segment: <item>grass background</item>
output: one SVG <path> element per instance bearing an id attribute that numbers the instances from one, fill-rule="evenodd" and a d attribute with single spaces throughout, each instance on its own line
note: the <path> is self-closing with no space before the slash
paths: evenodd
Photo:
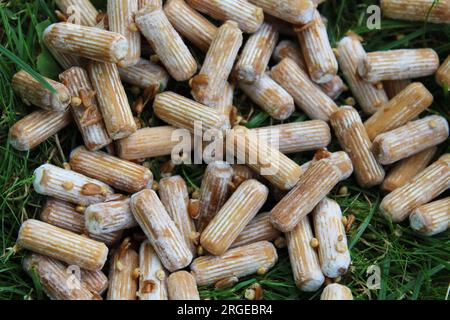
<path id="1" fill-rule="evenodd" d="M 30 111 L 13 93 L 10 84 L 13 74 L 18 70 L 18 66 L 31 68 L 48 77 L 55 78 L 61 70 L 41 44 L 40 35 L 47 25 L 55 20 L 53 1 L 35 0 L 25 2 L 17 0 L 0 1 L 0 105 L 2 112 L 0 120 L 0 243 L 0 299 L 44 299 L 38 283 L 27 276 L 22 270 L 21 264 L 24 252 L 15 252 L 13 248 L 20 224 L 25 219 L 38 216 L 44 199 L 32 190 L 32 173 L 36 167 L 46 162 L 62 165 L 71 149 L 82 143 L 74 125 L 70 126 L 31 152 L 17 152 L 7 142 L 9 128 Z M 450 232 L 429 238 L 414 234 L 409 228 L 408 224 L 394 225 L 384 220 L 377 213 L 382 196 L 377 189 L 361 190 L 353 180 L 347 180 L 334 189 L 330 196 L 338 201 L 346 215 L 353 214 L 357 218 L 348 235 L 352 258 L 352 265 L 348 273 L 341 281 L 352 289 L 355 299 L 447 299 L 449 294 L 450 271 Z M 382 29 L 373 31 L 366 29 L 367 5 L 377 4 L 377 0 L 329 0 L 319 8 L 328 19 L 329 36 L 333 45 L 350 29 L 366 38 L 364 44 L 367 51 L 407 48 L 431 47 L 435 49 L 443 60 L 450 52 L 450 26 L 387 20 L 382 19 Z M 278 264 L 266 275 L 246 278 L 232 288 L 220 290 L 204 287 L 200 288 L 201 298 L 220 299 L 242 299 L 245 289 L 256 282 L 263 286 L 265 299 L 317 299 L 321 293 L 305 294 L 296 289 L 291 274 L 287 253 L 285 249 L 279 251 L 280 258 Z M 244 118 L 248 120 L 247 127 L 254 127 L 276 124 L 266 113 L 260 111 L 237 90 L 235 104 Z M 435 103 L 427 113 L 440 114 L 450 120 L 449 102 L 450 98 L 446 92 L 435 84 L 431 77 L 422 81 L 435 96 Z M 176 169 L 194 189 L 199 187 L 204 168 L 200 166 L 181 166 Z M 375 264 L 381 268 L 381 289 L 371 290 L 366 288 L 367 268 Z M 146 126 L 159 124 L 148 109 L 142 117 Z M 168 89 L 188 93 L 186 83 L 171 83 Z M 151 159 L 152 167 L 156 178 L 160 177 L 159 168 L 164 159 Z M 302 163 L 312 157 L 307 153 L 292 156 L 297 162 Z M 302 121 L 307 118 L 297 111 L 288 121 Z M 343 186 L 348 187 L 348 194 L 339 195 L 338 190 Z M 441 148 L 441 153 L 449 151 L 449 144 L 445 143 Z M 191 48 L 201 62 L 202 57 L 198 51 Z M 337 102 L 342 105 L 349 92 Z M 96 5 L 103 6 L 105 1 L 94 1 Z M 330 149 L 337 150 L 337 146 L 333 144 Z M 130 101 L 135 98 L 130 93 Z"/>

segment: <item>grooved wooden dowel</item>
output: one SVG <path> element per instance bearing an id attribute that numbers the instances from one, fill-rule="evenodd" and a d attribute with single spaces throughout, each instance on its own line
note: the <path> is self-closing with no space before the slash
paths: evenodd
<path id="1" fill-rule="evenodd" d="M 410 223 L 411 228 L 420 233 L 429 236 L 435 235 L 443 232 L 447 230 L 450 224 L 450 198 L 448 197 L 443 199 L 435 201 L 419 207 L 414 210 L 409 217 Z"/>
<path id="2" fill-rule="evenodd" d="M 153 181 L 153 175 L 151 171 L 145 167 L 129 161 L 123 160 L 100 151 L 89 151 L 83 146 L 72 150 L 70 157 L 70 164 L 72 170 L 101 181 L 119 190 L 132 193 L 137 192 L 146 188 L 151 188 Z"/>
<path id="3" fill-rule="evenodd" d="M 84 205 L 84 206 L 105 201 L 108 196 L 114 193 L 110 187 L 102 182 L 85 176 L 70 170 L 66 170 L 50 164 L 44 164 L 35 170 L 34 173 L 35 178 L 33 184 L 34 189 L 37 193 L 49 196 L 76 204 Z"/>
<path id="4" fill-rule="evenodd" d="M 71 123 L 73 119 L 70 110 L 62 113 L 53 111 L 40 110 L 31 113 L 18 121 L 9 129 L 8 138 L 9 143 L 17 150 L 22 151 L 27 151 L 36 147 L 49 138 L 57 133 Z"/>
<path id="5" fill-rule="evenodd" d="M 134 22 L 134 17 L 138 9 L 138 0 L 123 0 L 119 1 L 115 0 L 107 0 L 107 9 L 109 30 L 122 35 L 128 40 L 128 51 L 124 59 L 120 62 L 120 66 L 128 66 L 136 64 L 139 60 L 141 55 L 141 36 Z"/>
<path id="6" fill-rule="evenodd" d="M 382 183 L 385 176 L 385 172 L 382 166 L 376 160 L 371 151 L 371 142 L 360 117 L 358 113 L 354 108 L 347 106 L 343 106 L 336 112 L 331 115 L 330 122 L 341 146 L 348 154 L 351 159 L 358 184 L 366 189 Z"/>
<path id="7" fill-rule="evenodd" d="M 140 271 L 139 284 L 139 290 L 138 295 L 140 300 L 168 300 L 167 283 L 167 272 L 164 268 L 158 256 L 149 241 L 147 240 L 141 244 L 139 254 L 140 263 L 139 266 Z"/>
<path id="8" fill-rule="evenodd" d="M 369 115 L 373 114 L 389 100 L 385 91 L 381 86 L 377 86 L 362 79 L 358 74 L 358 65 L 364 60 L 366 53 L 361 43 L 362 39 L 355 34 L 350 34 L 342 39 L 337 45 L 337 57 L 339 65 L 351 91 L 364 113 Z"/>
<path id="9" fill-rule="evenodd" d="M 385 217 L 395 222 L 400 222 L 406 219 L 411 213 L 415 209 L 429 202 L 446 190 L 450 187 L 450 154 L 444 154 L 435 162 L 429 166 L 404 185 L 396 189 L 385 197 L 380 204 L 380 213 Z"/>
<path id="10" fill-rule="evenodd" d="M 170 23 L 162 8 L 157 8 L 153 6 L 147 6 L 136 14 L 135 20 L 141 32 L 145 37 L 171 76 L 178 81 L 184 81 L 189 79 L 193 76 L 197 69 L 197 63 L 181 37 Z"/>
<path id="11" fill-rule="evenodd" d="M 126 244 L 123 243 L 112 256 L 109 275 L 109 287 L 107 295 L 107 300 L 137 300 L 137 295 L 139 271 L 139 257 L 138 253 L 129 247 L 130 243 Z"/>
<path id="12" fill-rule="evenodd" d="M 412 156 L 402 160 L 395 164 L 391 170 L 387 173 L 386 177 L 381 186 L 382 190 L 389 192 L 393 191 L 397 188 L 402 186 L 408 182 L 429 165 L 437 151 L 437 147 L 432 147 L 418 153 Z"/>
<path id="13" fill-rule="evenodd" d="M 131 198 L 131 206 L 134 217 L 143 230 L 159 257 L 166 269 L 171 272 L 184 268 L 189 265 L 192 260 L 193 256 L 176 225 L 170 217 L 163 205 L 156 194 L 153 190 L 147 189 L 135 194 Z"/>
<path id="14" fill-rule="evenodd" d="M 191 93 L 195 100 L 210 107 L 215 107 L 221 99 L 234 63 L 243 40 L 242 32 L 238 27 L 237 23 L 233 21 L 226 21 L 223 25 L 219 27 L 212 41 L 199 74 L 192 78 L 190 84 L 192 89 Z"/>
<path id="15" fill-rule="evenodd" d="M 221 21 L 232 20 L 237 22 L 241 30 L 248 33 L 253 33 L 257 31 L 263 22 L 264 18 L 264 14 L 262 9 L 250 3 L 246 0 L 187 0 L 187 3 L 195 9 L 212 17 L 213 18 Z"/>
<path id="16" fill-rule="evenodd" d="M 310 80 L 309 75 L 302 70 L 295 62 L 295 61 L 285 57 L 279 64 L 272 68 L 271 73 L 271 77 L 287 91 L 293 97 L 296 104 L 300 109 L 306 113 L 309 118 L 314 119 L 328 121 L 331 114 L 337 110 L 337 105 L 314 83 Z"/>
<path id="17" fill-rule="evenodd" d="M 224 254 L 230 247 L 245 227 L 258 212 L 267 199 L 268 193 L 267 187 L 255 180 L 248 180 L 242 183 L 202 232 L 200 240 L 202 247 L 212 254 L 218 256 Z"/>
<path id="18" fill-rule="evenodd" d="M 18 245 L 31 251 L 63 261 L 69 264 L 77 265 L 88 270 L 98 270 L 102 269 L 106 261 L 108 253 L 108 249 L 105 244 L 87 238 L 74 233 L 34 219 L 29 219 L 23 223 L 20 229 L 17 241 Z"/>
<path id="19" fill-rule="evenodd" d="M 101 296 L 96 292 L 92 292 L 89 287 L 70 272 L 68 272 L 67 267 L 64 263 L 49 257 L 34 253 L 32 253 L 23 260 L 23 267 L 25 271 L 31 275 L 34 270 L 41 284 L 43 290 L 51 300 L 102 300 Z"/>
<path id="20" fill-rule="evenodd" d="M 232 277 L 244 277 L 255 273 L 260 269 L 268 270 L 274 266 L 278 259 L 277 251 L 271 243 L 264 241 L 232 249 L 221 256 L 203 256 L 194 260 L 190 267 L 191 271 L 195 278 L 198 286 L 213 284 L 220 280 Z"/>
<path id="21" fill-rule="evenodd" d="M 301 290 L 307 292 L 313 292 L 319 289 L 325 280 L 323 273 L 322 273 L 317 253 L 311 245 L 311 241 L 313 238 L 313 232 L 308 218 L 306 217 L 299 222 L 290 232 L 286 233 L 287 246 L 292 270 L 296 286 Z"/>
<path id="22" fill-rule="evenodd" d="M 311 23 L 298 29 L 298 37 L 305 61 L 308 72 L 311 78 L 314 82 L 322 84 L 332 81 L 337 74 L 338 64 L 330 43 L 326 27 L 319 12 L 315 10 L 314 17 Z"/>
<path id="23" fill-rule="evenodd" d="M 385 165 L 393 163 L 418 153 L 426 149 L 437 145 L 446 140 L 449 135 L 449 128 L 446 118 L 439 116 L 429 116 L 424 118 L 410 122 L 403 126 L 379 135 L 374 139 L 372 146 L 372 151 L 376 158 L 380 163 Z"/>
<path id="24" fill-rule="evenodd" d="M 203 52 L 207 52 L 217 32 L 217 27 L 187 4 L 184 0 L 169 0 L 164 7 L 164 11 L 167 17 L 177 31 L 191 42 Z"/>
<path id="25" fill-rule="evenodd" d="M 168 291 L 170 300 L 200 300 L 199 292 L 198 291 L 196 281 L 193 275 L 186 271 L 180 271 L 173 273 L 169 276 L 168 281 Z"/>
<path id="26" fill-rule="evenodd" d="M 306 24 L 312 21 L 315 8 L 316 5 L 313 0 L 250 0 L 248 1 L 262 8 L 264 12 L 283 20 L 287 21 L 294 24 Z"/>
<path id="27" fill-rule="evenodd" d="M 14 75 L 12 79 L 12 88 L 22 99 L 27 105 L 31 104 L 39 107 L 45 110 L 59 112 L 64 112 L 68 109 L 71 99 L 71 95 L 68 88 L 63 84 L 47 78 L 43 78 L 51 85 L 55 92 L 48 89 L 30 74 L 23 70 L 21 70 Z"/>
<path id="28" fill-rule="evenodd" d="M 447 1 L 441 1 L 437 2 L 433 0 L 381 0 L 381 7 L 383 15 L 389 18 L 394 19 L 417 21 L 426 21 L 434 23 L 450 23 L 450 3 Z"/>
<path id="29" fill-rule="evenodd" d="M 83 26 L 70 23 L 61 23 L 51 24 L 44 32 L 44 41 L 52 46 L 54 49 L 64 53 L 82 57 L 96 61 L 105 62 L 118 63 L 126 58 L 129 46 L 126 38 L 120 34 L 94 27 Z"/>
<path id="30" fill-rule="evenodd" d="M 99 105 L 109 136 L 114 140 L 123 139 L 135 132 L 137 128 L 124 87 L 121 81 L 117 66 L 111 63 L 91 62 L 88 67 L 88 72 L 94 88 L 96 92 Z"/>
<path id="31" fill-rule="evenodd" d="M 402 49 L 398 50 L 393 50 L 368 53 L 364 59 L 358 64 L 358 72 L 361 77 L 370 82 L 375 82 L 389 80 L 397 80 L 410 79 L 428 76 L 435 73 L 439 66 L 439 58 L 436 52 L 432 49 Z"/>
<path id="32" fill-rule="evenodd" d="M 101 112 L 98 106 L 98 102 L 95 96 L 95 92 L 89 79 L 88 73 L 84 69 L 77 67 L 73 67 L 58 75 L 61 82 L 67 86 L 72 97 L 71 111 L 79 130 L 82 134 L 85 145 L 89 150 L 96 151 L 110 144 L 112 140 L 109 136 L 106 129 Z M 79 105 L 75 102 L 74 98 L 78 98 L 81 102 Z"/>
<path id="33" fill-rule="evenodd" d="M 433 95 L 420 83 L 416 82 L 409 85 L 387 103 L 382 106 L 378 111 L 367 120 L 364 124 L 370 139 L 373 140 L 381 133 L 395 129 L 403 125 L 416 117 L 432 104 L 433 100 Z"/>

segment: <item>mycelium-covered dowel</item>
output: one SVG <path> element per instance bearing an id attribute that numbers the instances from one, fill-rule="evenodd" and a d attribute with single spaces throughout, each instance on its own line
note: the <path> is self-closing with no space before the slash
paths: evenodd
<path id="1" fill-rule="evenodd" d="M 389 18 L 394 19 L 416 21 L 425 21 L 435 23 L 443 23 L 445 24 L 450 23 L 450 3 L 447 1 L 421 0 L 381 0 L 381 7 L 383 15 Z"/>
<path id="2" fill-rule="evenodd" d="M 257 134 L 258 138 L 262 138 L 270 145 L 277 145 L 279 151 L 285 154 L 316 150 L 327 147 L 331 141 L 331 135 L 329 126 L 326 122 L 319 120 L 313 120 L 309 121 L 297 122 L 252 129 L 252 131 Z"/>
<path id="3" fill-rule="evenodd" d="M 444 117 L 432 115 L 415 121 L 410 122 L 403 126 L 388 132 L 378 135 L 373 142 L 372 147 L 372 151 L 378 161 L 384 165 L 391 164 L 416 154 L 426 149 L 437 145 L 446 140 L 449 135 L 449 127 L 447 121 Z"/>
<path id="4" fill-rule="evenodd" d="M 94 271 L 92 271 L 81 269 L 80 280 L 84 284 L 85 284 L 88 289 L 92 292 L 96 292 L 100 295 L 104 293 L 108 287 L 109 283 L 107 276 L 101 271 L 100 270 Z"/>
<path id="5" fill-rule="evenodd" d="M 257 6 L 262 8 L 265 12 L 273 16 L 278 18 L 289 22 L 295 24 L 306 24 L 312 21 L 314 12 L 316 5 L 312 0 L 248 0 Z"/>
<path id="6" fill-rule="evenodd" d="M 439 58 L 436 52 L 432 49 L 401 49 L 399 50 L 393 50 L 374 52 L 368 53 L 358 66 L 359 75 L 369 82 L 375 82 L 389 80 L 395 80 L 410 79 L 428 76 L 435 73 L 439 66 Z"/>
<path id="7" fill-rule="evenodd" d="M 219 211 L 230 195 L 233 176 L 233 168 L 228 163 L 221 161 L 216 161 L 209 164 L 208 165 L 204 174 L 201 186 L 200 205 L 199 215 L 197 221 L 197 228 L 199 232 L 202 232 L 209 223 Z"/>
<path id="8" fill-rule="evenodd" d="M 70 111 L 62 112 L 40 110 L 32 113 L 26 116 L 17 122 L 10 128 L 8 140 L 11 145 L 16 149 L 20 151 L 27 151 L 34 148 L 64 128 L 72 122 L 72 116 Z"/>
<path id="9" fill-rule="evenodd" d="M 241 30 L 248 33 L 252 33 L 256 32 L 264 21 L 264 14 L 262 9 L 250 3 L 246 0 L 187 0 L 187 3 L 195 9 L 210 16 L 215 19 L 223 21 L 230 20 L 236 21 L 238 23 Z"/>
<path id="10" fill-rule="evenodd" d="M 230 248 L 238 247 L 261 241 L 271 241 L 276 239 L 281 235 L 280 231 L 274 228 L 270 221 L 270 211 L 265 213 L 259 214 L 249 222 L 233 243 Z"/>
<path id="11" fill-rule="evenodd" d="M 349 106 L 342 106 L 338 111 L 331 115 L 330 122 L 342 148 L 349 156 L 352 161 L 355 175 L 359 185 L 365 188 L 373 187 L 382 183 L 385 176 L 385 172 L 382 166 L 376 160 L 371 151 L 371 142 L 368 136 L 360 116 L 356 110 Z"/>
<path id="12" fill-rule="evenodd" d="M 167 86 L 169 80 L 169 76 L 165 69 L 159 65 L 152 62 L 144 59 L 140 59 L 135 65 L 122 68 L 118 69 L 120 77 L 122 81 L 142 89 L 151 90 L 155 95 L 159 92 L 164 90 Z"/>
<path id="13" fill-rule="evenodd" d="M 411 228 L 419 233 L 429 236 L 435 235 L 443 232 L 447 230 L 450 225 L 450 197 L 448 197 L 443 199 L 435 201 L 419 207 L 414 210 L 409 217 L 410 223 Z"/>
<path id="14" fill-rule="evenodd" d="M 170 155 L 175 146 L 176 146 L 180 143 L 176 134 L 177 128 L 170 126 L 162 126 L 158 127 L 153 127 L 140 129 L 126 138 L 116 141 L 117 153 L 118 157 L 125 160 L 135 160 Z M 189 149 L 190 142 L 186 147 L 186 150 Z"/>
<path id="15" fill-rule="evenodd" d="M 244 277 L 255 273 L 259 270 L 268 270 L 274 266 L 278 259 L 277 251 L 273 245 L 266 241 L 262 241 L 256 243 L 232 249 L 228 251 L 223 255 L 218 257 L 214 256 L 203 256 L 194 260 L 190 267 L 191 271 L 195 278 L 198 286 L 213 284 L 220 280 L 232 277 Z"/>
<path id="16" fill-rule="evenodd" d="M 312 80 L 317 83 L 326 83 L 332 81 L 337 74 L 338 64 L 330 43 L 327 32 L 326 26 L 322 19 L 320 13 L 316 10 L 314 14 L 314 18 L 310 24 L 301 27 L 297 29 L 298 37 L 306 64 L 308 72 Z"/>
<path id="17" fill-rule="evenodd" d="M 30 219 L 22 223 L 17 240 L 18 245 L 28 250 L 48 256 L 68 263 L 69 265 L 73 264 L 88 270 L 98 270 L 102 269 L 106 261 L 108 253 L 108 249 L 104 243 L 98 242 L 66 230 L 57 227 L 38 220 Z"/>
<path id="18" fill-rule="evenodd" d="M 389 99 L 392 99 L 405 89 L 411 84 L 411 80 L 407 79 L 408 80 L 391 80 L 383 81 L 383 87 Z"/>
<path id="19" fill-rule="evenodd" d="M 153 105 L 154 111 L 157 116 L 164 121 L 178 128 L 184 128 L 194 133 L 195 129 L 195 124 L 202 125 L 202 131 L 213 129 L 221 131 L 228 128 L 229 124 L 225 120 L 218 111 L 175 93 L 171 92 L 165 92 L 157 95 Z"/>
<path id="20" fill-rule="evenodd" d="M 387 103 L 383 105 L 380 109 L 365 122 L 365 128 L 370 139 L 373 140 L 381 133 L 395 129 L 403 125 L 416 117 L 432 104 L 433 100 L 433 95 L 420 83 L 416 82 L 409 85 L 397 95 Z"/>
<path id="21" fill-rule="evenodd" d="M 256 133 L 249 130 L 244 127 L 236 126 L 234 129 L 227 132 L 226 139 L 227 159 L 235 156 L 239 164 L 245 164 L 259 174 L 260 174 L 277 187 L 283 190 L 290 190 L 295 186 L 302 172 L 300 166 L 281 152 L 277 150 L 276 146 L 270 146 L 262 139 L 257 137 Z"/>
<path id="22" fill-rule="evenodd" d="M 60 83 L 47 78 L 44 78 L 53 89 L 53 92 L 37 80 L 30 74 L 23 70 L 21 70 L 14 75 L 12 79 L 12 87 L 15 93 L 17 93 L 27 105 L 31 104 L 39 107 L 45 110 L 59 112 L 65 112 L 69 106 L 71 99 L 71 95 L 67 87 Z"/>
<path id="23" fill-rule="evenodd" d="M 142 33 L 149 42 L 163 64 L 171 76 L 178 81 L 183 81 L 187 80 L 193 76 L 197 69 L 197 63 L 180 36 L 170 23 L 162 8 L 156 8 L 153 6 L 148 6 L 136 13 L 135 21 Z"/>
<path id="24" fill-rule="evenodd" d="M 324 289 L 320 297 L 320 300 L 336 300 L 340 301 L 345 300 L 353 300 L 353 296 L 351 290 L 347 287 L 343 285 L 337 283 L 334 283 L 327 285 Z"/>
<path id="25" fill-rule="evenodd" d="M 112 141 L 107 132 L 100 110 L 98 106 L 98 102 L 96 98 L 96 94 L 89 79 L 87 72 L 83 69 L 78 67 L 73 67 L 59 75 L 59 79 L 66 85 L 69 90 L 72 97 L 71 110 L 76 123 L 82 135 L 86 148 L 93 151 L 101 149 L 111 143 Z"/>
<path id="26" fill-rule="evenodd" d="M 138 281 L 139 273 L 139 256 L 137 252 L 130 247 L 129 239 L 125 239 L 121 245 L 114 253 L 111 262 L 109 276 L 109 286 L 107 296 L 107 300 L 136 300 L 137 298 Z"/>
<path id="27" fill-rule="evenodd" d="M 55 49 L 64 53 L 79 56 L 97 61 L 105 62 L 118 63 L 125 59 L 128 51 L 128 42 L 126 38 L 120 34 L 98 28 L 78 25 L 70 23 L 56 23 L 49 26 L 44 32 L 44 41 L 49 44 Z"/>
<path id="28" fill-rule="evenodd" d="M 58 199 L 85 206 L 95 203 L 104 202 L 108 196 L 114 193 L 110 187 L 102 182 L 85 176 L 70 170 L 66 170 L 50 164 L 44 164 L 35 170 L 34 174 L 35 178 L 33 184 L 34 189 L 37 193 L 53 197 Z"/>
<path id="29" fill-rule="evenodd" d="M 286 232 L 292 231 L 297 224 L 308 214 L 312 211 L 317 204 L 329 193 L 336 184 L 342 180 L 346 179 L 353 170 L 352 163 L 350 159 L 346 153 L 338 153 L 344 158 L 337 163 L 333 155 L 337 154 L 330 154 L 319 160 L 312 163 L 307 170 L 301 175 L 297 185 L 271 210 L 271 221 L 274 226 L 281 231 Z"/>
<path id="30" fill-rule="evenodd" d="M 168 213 L 181 233 L 187 245 L 194 255 L 196 251 L 196 241 L 198 241 L 198 237 L 193 219 L 190 216 L 188 211 L 189 197 L 188 191 L 186 183 L 182 177 L 178 175 L 161 179 L 159 183 L 159 196 Z"/>
<path id="31" fill-rule="evenodd" d="M 250 84 L 260 79 L 264 74 L 267 68 L 270 58 L 278 40 L 279 35 L 275 27 L 267 23 L 263 23 L 259 29 L 255 33 L 250 36 L 245 45 L 235 66 L 235 76 L 238 81 Z"/>
<path id="32" fill-rule="evenodd" d="M 109 30 L 123 35 L 128 40 L 128 51 L 125 58 L 120 63 L 121 66 L 128 66 L 136 64 L 140 58 L 141 54 L 141 36 L 134 22 L 134 16 L 138 9 L 138 0 L 124 0 L 120 1 L 114 0 L 107 0 L 107 9 Z"/>
<path id="33" fill-rule="evenodd" d="M 70 155 L 70 166 L 73 171 L 78 172 L 94 179 L 102 181 L 116 189 L 131 193 L 134 193 L 146 188 L 151 188 L 153 181 L 153 175 L 149 169 L 141 165 L 112 156 L 104 152 L 98 151 L 88 151 L 85 147 L 81 146 L 73 150 Z"/>
<path id="34" fill-rule="evenodd" d="M 325 197 L 315 208 L 312 214 L 315 234 L 319 244 L 318 251 L 319 259 L 322 271 L 324 275 L 330 278 L 336 278 L 345 274 L 350 266 L 350 254 L 347 244 L 347 240 L 345 228 L 342 222 L 342 212 L 340 207 L 337 202 Z"/>
<path id="35" fill-rule="evenodd" d="M 147 189 L 135 194 L 131 198 L 131 205 L 132 211 L 136 220 L 143 230 L 159 257 L 166 269 L 171 272 L 184 268 L 189 265 L 193 257 L 191 252 L 185 242 L 183 237 L 156 194 L 153 190 Z"/>
<path id="36" fill-rule="evenodd" d="M 139 258 L 140 262 L 139 267 L 140 271 L 138 296 L 140 300 L 168 300 L 167 285 L 167 276 L 163 266 L 158 256 L 149 241 L 147 240 L 140 245 Z"/>
<path id="37" fill-rule="evenodd" d="M 382 215 L 394 222 L 400 222 L 407 218 L 413 210 L 429 202 L 435 198 L 450 187 L 450 154 L 444 154 L 435 162 L 429 166 L 407 183 L 396 189 L 385 197 L 380 204 L 380 211 Z"/>
<path id="38" fill-rule="evenodd" d="M 366 81 L 359 76 L 357 69 L 359 64 L 364 60 L 366 53 L 361 43 L 362 39 L 355 34 L 349 34 L 340 41 L 337 45 L 337 58 L 343 74 L 356 100 L 365 114 L 372 115 L 389 100 L 385 91 L 381 86 L 377 86 Z"/>
<path id="39" fill-rule="evenodd" d="M 97 233 L 109 233 L 132 228 L 138 225 L 131 211 L 129 198 L 124 197 L 122 200 L 110 201 L 91 205 L 86 208 L 84 215 L 85 226 L 88 232 Z"/>
<path id="40" fill-rule="evenodd" d="M 241 81 L 239 85 L 245 94 L 273 118 L 279 120 L 284 120 L 290 117 L 295 110 L 295 106 L 294 101 L 291 95 L 271 78 L 268 74 L 265 74 L 252 84 L 247 84 Z"/>
<path id="41" fill-rule="evenodd" d="M 259 210 L 264 204 L 267 199 L 268 191 L 267 187 L 255 180 L 247 180 L 241 184 L 203 231 L 201 235 L 200 242 L 203 248 L 212 254 L 218 256 L 224 254 L 230 247 L 248 223 L 252 220 Z"/>
<path id="42" fill-rule="evenodd" d="M 323 273 L 322 273 L 317 253 L 311 244 L 313 238 L 314 238 L 309 218 L 305 217 L 294 227 L 292 231 L 286 233 L 287 246 L 293 274 L 296 286 L 301 290 L 307 292 L 313 292 L 319 289 L 325 280 Z"/>
<path id="43" fill-rule="evenodd" d="M 440 86 L 445 87 L 449 90 L 450 90 L 450 56 L 447 57 L 447 58 L 442 64 L 439 68 L 436 73 L 436 80 Z"/>
<path id="44" fill-rule="evenodd" d="M 207 52 L 214 38 L 217 31 L 217 27 L 187 4 L 184 0 L 168 0 L 164 7 L 164 11 L 167 17 L 176 30 L 203 52 Z"/>
<path id="45" fill-rule="evenodd" d="M 43 290 L 51 300 L 100 300 L 102 299 L 98 293 L 92 291 L 82 282 L 75 278 L 70 278 L 76 276 L 69 272 L 68 272 L 67 268 L 62 262 L 46 256 L 34 253 L 30 253 L 23 261 L 23 267 L 26 272 L 31 275 L 34 273 L 38 278 Z"/>
<path id="46" fill-rule="evenodd" d="M 290 40 L 284 40 L 279 42 L 273 53 L 273 58 L 277 63 L 281 61 L 286 58 L 289 58 L 295 61 L 297 64 L 303 71 L 308 72 L 306 65 L 301 49 L 296 43 Z M 347 89 L 342 79 L 337 75 L 330 81 L 319 85 L 323 92 L 331 98 L 336 100 L 341 94 L 341 93 Z"/>
<path id="47" fill-rule="evenodd" d="M 127 96 L 121 81 L 117 66 L 111 63 L 91 62 L 88 67 L 89 75 L 96 93 L 99 105 L 109 136 L 114 140 L 122 139 L 130 135 L 135 132 L 137 128 L 128 100 Z"/>
<path id="48" fill-rule="evenodd" d="M 90 0 L 56 0 L 55 3 L 64 15 L 70 16 L 72 14 L 76 14 L 80 19 L 80 24 L 86 26 L 95 27 L 98 23 L 97 18 L 99 13 L 95 7 Z"/>
<path id="49" fill-rule="evenodd" d="M 293 60 L 287 58 L 282 60 L 279 64 L 272 68 L 271 73 L 271 77 L 287 91 L 294 99 L 296 105 L 308 115 L 312 119 L 328 121 L 331 114 L 337 110 L 337 105 L 315 84 L 311 81 L 309 77 Z"/>
<path id="50" fill-rule="evenodd" d="M 381 189 L 387 192 L 391 192 L 397 188 L 402 186 L 411 180 L 415 176 L 427 167 L 431 162 L 433 158 L 437 151 L 437 147 L 432 147 L 400 161 L 396 164 L 393 167 L 388 173 L 385 178 L 382 185 L 381 184 Z"/>
<path id="51" fill-rule="evenodd" d="M 85 223 L 85 216 L 77 210 L 77 205 L 56 199 L 48 198 L 44 206 L 40 216 L 41 220 L 47 223 L 55 226 L 78 234 L 87 235 L 92 239 L 102 242 L 109 246 L 115 243 L 122 237 L 122 231 L 116 231 L 106 232 L 91 230 L 86 230 Z"/>
<path id="52" fill-rule="evenodd" d="M 190 83 L 192 90 L 192 96 L 199 102 L 211 107 L 215 107 L 218 103 L 223 93 L 240 47 L 241 47 L 243 39 L 242 33 L 235 21 L 227 21 L 218 29 L 204 60 L 202 67 L 198 75 L 193 78 Z"/>
<path id="53" fill-rule="evenodd" d="M 179 271 L 171 274 L 168 278 L 168 292 L 170 300 L 200 300 L 199 292 L 198 291 L 196 281 L 193 275 L 186 271 Z"/>

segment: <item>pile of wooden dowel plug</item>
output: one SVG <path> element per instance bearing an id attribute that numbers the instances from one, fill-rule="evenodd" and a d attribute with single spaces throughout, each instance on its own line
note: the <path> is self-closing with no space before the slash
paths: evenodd
<path id="1" fill-rule="evenodd" d="M 265 275 L 278 261 L 277 249 L 287 246 L 294 280 L 299 290 L 313 292 L 327 284 L 321 299 L 353 299 L 350 289 L 336 282 L 348 272 L 351 262 L 346 233 L 346 219 L 331 192 L 340 182 L 353 177 L 360 188 L 380 187 L 385 194 L 378 213 L 395 222 L 409 220 L 412 229 L 427 236 L 446 231 L 450 222 L 450 198 L 438 197 L 450 187 L 450 154 L 441 154 L 439 145 L 448 139 L 449 129 L 445 118 L 425 112 L 433 104 L 433 96 L 420 81 L 422 77 L 435 75 L 438 84 L 450 88 L 450 57 L 441 64 L 435 50 L 424 48 L 366 52 L 361 37 L 351 31 L 332 48 L 327 34 L 326 21 L 317 8 L 320 0 L 167 0 L 108 0 L 106 13 L 99 12 L 88 0 L 55 0 L 62 21 L 48 26 L 42 39 L 65 72 L 45 85 L 23 70 L 13 76 L 13 88 L 24 103 L 37 108 L 10 128 L 9 141 L 16 150 L 29 151 L 74 121 L 85 144 L 72 150 L 64 167 L 44 163 L 34 171 L 34 192 L 47 196 L 39 219 L 24 220 L 18 236 L 17 246 L 31 251 L 24 261 L 25 271 L 36 273 L 47 295 L 52 299 L 200 300 L 198 286 L 215 285 L 217 289 L 232 286 L 251 274 Z M 226 135 L 226 154 L 238 148 L 245 151 L 234 158 L 209 162 L 199 189 L 193 190 L 191 182 L 173 174 L 175 164 L 169 160 L 162 166 L 163 177 L 157 184 L 148 165 L 150 158 L 170 156 L 177 143 L 172 137 L 179 127 L 197 136 L 195 123 L 201 122 L 204 130 L 214 129 Z M 381 0 L 385 17 L 450 24 L 450 6 L 447 1 L 419 0 Z M 241 90 L 253 104 L 282 124 L 246 130 L 244 118 L 233 104 L 234 92 Z M 169 81 L 189 82 L 191 94 L 166 91 Z M 291 160 L 290 154 L 317 150 L 312 160 L 302 165 Z M 150 127 L 141 115 L 145 104 L 151 113 L 167 125 Z M 349 89 L 356 103 L 350 106 L 338 106 L 335 100 Z M 244 294 L 249 299 L 264 299 L 264 287 L 252 286 Z M 310 119 L 301 122 L 288 122 L 296 108 Z M 328 152 L 332 131 L 343 151 Z M 250 160 L 249 154 L 262 149 L 270 151 L 268 157 L 259 155 Z M 131 106 L 126 88 L 139 95 L 135 104 Z M 273 173 L 263 173 L 275 160 L 279 165 Z M 75 286 L 71 278 L 73 268 L 80 270 Z M 80 22 L 68 18 L 73 11 L 80 13 Z"/>

